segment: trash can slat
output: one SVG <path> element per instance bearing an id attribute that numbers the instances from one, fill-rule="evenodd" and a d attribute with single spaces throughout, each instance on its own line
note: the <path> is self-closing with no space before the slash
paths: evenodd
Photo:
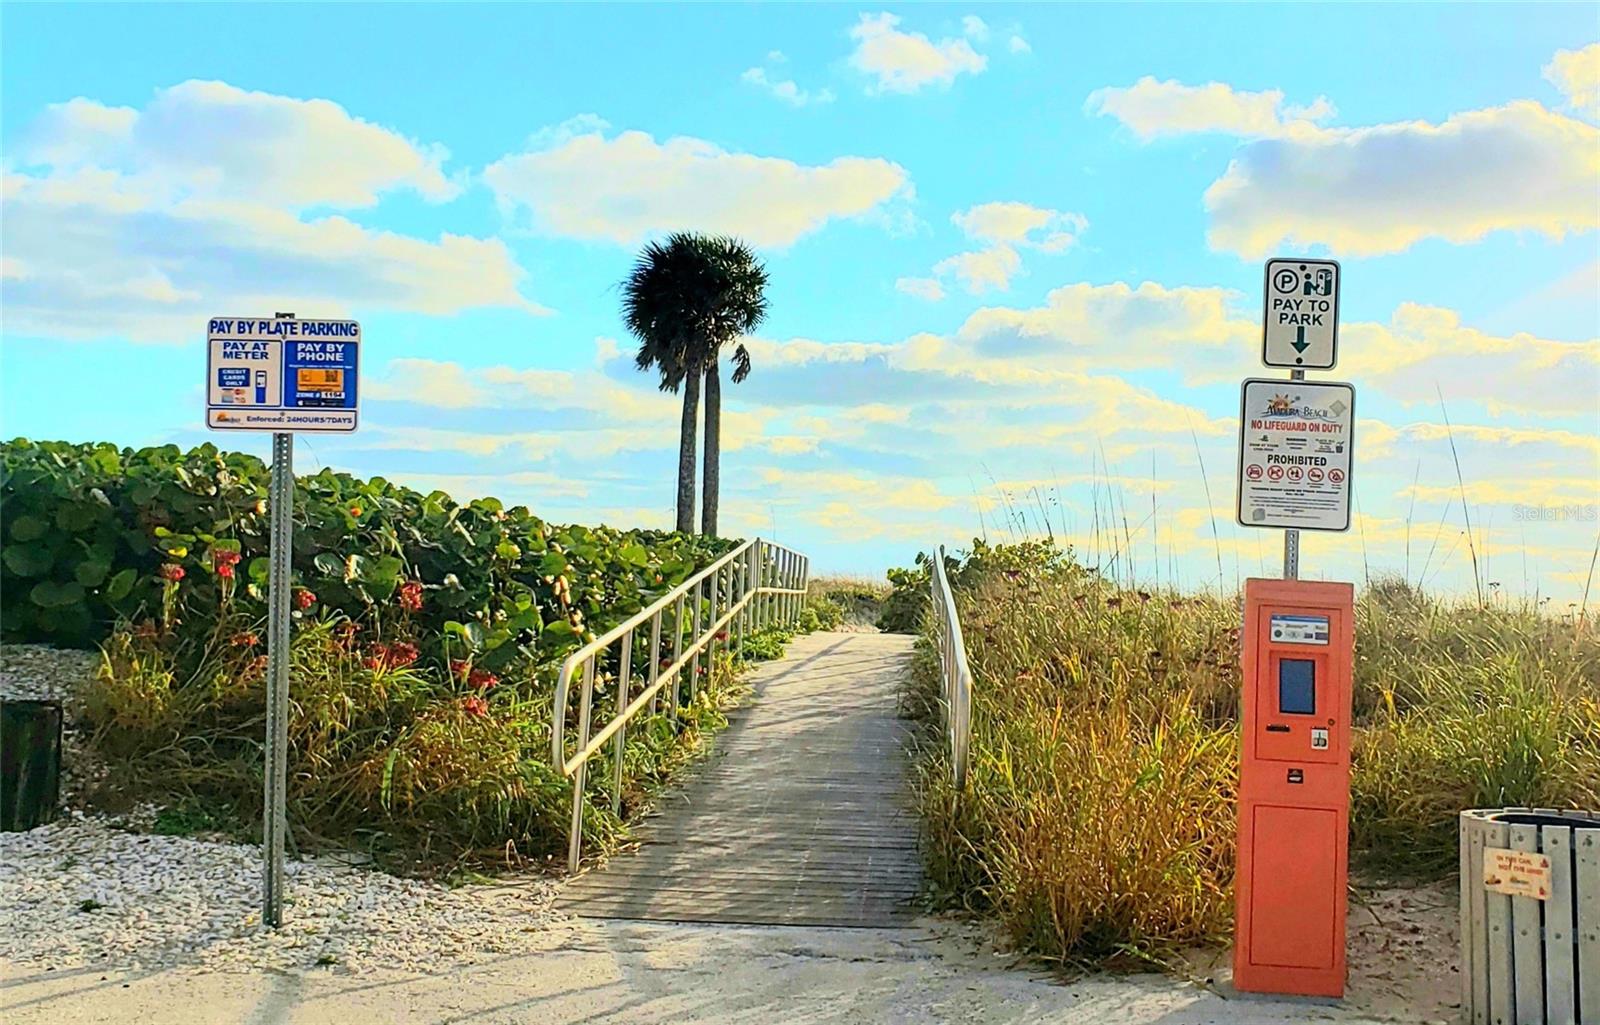
<path id="1" fill-rule="evenodd" d="M 1512 969 L 1511 925 L 1511 897 L 1484 889 L 1487 928 L 1489 1021 L 1494 1025 L 1515 1025 L 1515 996 Z M 1505 848 L 1508 840 L 1508 826 L 1498 822 L 1491 822 L 1486 825 L 1484 832 L 1486 846 Z"/>
<path id="2" fill-rule="evenodd" d="M 1580 1020 L 1586 1024 L 1600 1022 L 1600 981 L 1600 949 L 1600 829 L 1575 830 L 1574 843 L 1575 853 L 1574 880 L 1577 897 L 1578 953 L 1577 975 L 1580 994 Z"/>
<path id="3" fill-rule="evenodd" d="M 1544 908 L 1545 930 L 1545 1013 L 1548 1025 L 1576 1025 L 1576 1011 L 1574 964 L 1574 932 L 1575 916 L 1572 874 L 1572 828 L 1545 825 L 1541 830 L 1541 847 L 1551 861 L 1551 895 Z"/>
<path id="4" fill-rule="evenodd" d="M 1517 1025 L 1545 1025 L 1544 1009 L 1544 972 L 1542 962 L 1542 901 L 1532 897 L 1514 896 L 1510 898 L 1512 914 L 1513 979 Z M 1538 830 L 1537 826 L 1517 824 L 1508 827 L 1508 847 L 1513 850 L 1538 854 Z"/>

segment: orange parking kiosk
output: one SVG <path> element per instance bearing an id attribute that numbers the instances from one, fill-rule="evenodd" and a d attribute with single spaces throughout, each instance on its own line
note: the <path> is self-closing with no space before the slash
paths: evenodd
<path id="1" fill-rule="evenodd" d="M 1342 997 L 1346 971 L 1346 915 L 1353 640 L 1353 586 L 1347 583 L 1251 578 L 1245 585 L 1242 643 L 1242 722 L 1234 970 L 1234 986 L 1240 990 L 1268 993 Z"/>

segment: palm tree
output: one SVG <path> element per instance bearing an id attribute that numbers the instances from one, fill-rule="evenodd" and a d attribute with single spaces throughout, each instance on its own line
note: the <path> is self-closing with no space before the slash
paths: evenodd
<path id="1" fill-rule="evenodd" d="M 658 370 L 662 391 L 683 391 L 677 490 L 677 530 L 693 531 L 696 429 L 702 376 L 705 384 L 706 418 L 703 533 L 717 533 L 720 448 L 720 354 L 723 346 L 754 329 L 766 317 L 766 270 L 747 246 L 733 238 L 677 233 L 646 245 L 623 286 L 625 326 L 640 342 L 635 365 L 642 370 Z M 750 372 L 750 354 L 743 344 L 735 345 L 733 382 L 741 382 Z"/>

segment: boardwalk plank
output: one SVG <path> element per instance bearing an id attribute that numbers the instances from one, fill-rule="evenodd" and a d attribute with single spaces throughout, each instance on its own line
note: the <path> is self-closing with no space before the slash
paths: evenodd
<path id="1" fill-rule="evenodd" d="M 565 890 L 563 906 L 580 915 L 666 921 L 883 927 L 904 923 L 917 912 L 913 900 L 922 887 L 915 815 L 907 803 L 905 740 L 908 724 L 896 716 L 896 692 L 912 651 L 910 637 L 869 634 L 818 634 L 797 638 L 786 658 L 760 667 L 753 677 L 754 694 L 716 743 L 714 757 L 636 827 L 637 847 L 574 879 Z"/>

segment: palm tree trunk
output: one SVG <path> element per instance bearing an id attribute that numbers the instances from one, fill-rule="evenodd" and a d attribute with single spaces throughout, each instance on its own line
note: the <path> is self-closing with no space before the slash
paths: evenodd
<path id="1" fill-rule="evenodd" d="M 720 381 L 718 361 L 713 359 L 705 371 L 705 433 L 703 467 L 702 534 L 713 537 L 717 536 L 718 530 L 720 467 Z"/>
<path id="2" fill-rule="evenodd" d="M 680 443 L 677 490 L 676 530 L 682 533 L 692 533 L 694 529 L 696 466 L 696 432 L 700 394 L 700 378 L 698 373 L 690 372 L 685 375 L 682 415 L 680 427 Z"/>

